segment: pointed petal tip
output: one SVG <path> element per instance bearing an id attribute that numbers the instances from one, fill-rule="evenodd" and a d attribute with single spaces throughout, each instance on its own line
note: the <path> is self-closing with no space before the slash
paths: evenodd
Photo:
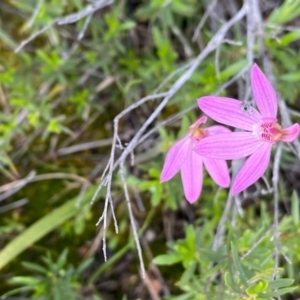
<path id="1" fill-rule="evenodd" d="M 258 150 L 257 150 L 247 159 L 238 173 L 233 183 L 231 193 L 233 196 L 244 190 L 253 184 L 264 175 L 269 163 L 271 154 L 272 144 L 264 142 Z"/>
<path id="2" fill-rule="evenodd" d="M 229 187 L 230 183 L 230 178 L 229 171 L 226 160 L 219 160 L 207 158 L 203 158 L 203 162 L 208 173 L 213 180 L 216 184 L 223 188 L 225 188 Z"/>
<path id="3" fill-rule="evenodd" d="M 160 183 L 163 183 L 169 180 L 165 175 L 161 174 L 160 179 Z"/>
<path id="4" fill-rule="evenodd" d="M 219 181 L 218 184 L 220 187 L 225 188 L 229 188 L 230 184 L 230 178 L 229 171 L 228 169 L 228 173 L 224 173 L 223 176 L 222 181 Z"/>
<path id="5" fill-rule="evenodd" d="M 293 142 L 298 136 L 300 132 L 300 127 L 298 123 L 296 123 L 291 126 L 283 129 L 283 135 L 281 139 L 282 141 L 287 142 Z"/>
<path id="6" fill-rule="evenodd" d="M 276 92 L 272 85 L 266 76 L 257 64 L 254 64 L 251 71 L 251 83 L 253 96 L 256 104 L 259 110 L 263 117 L 271 117 L 276 118 L 278 105 Z"/>
<path id="7" fill-rule="evenodd" d="M 204 115 L 202 116 L 197 120 L 189 127 L 190 129 L 195 128 L 196 128 L 201 124 L 203 124 L 207 122 L 207 116 Z"/>
<path id="8" fill-rule="evenodd" d="M 185 196 L 187 201 L 191 204 L 193 204 L 198 200 L 199 196 L 197 197 L 187 197 Z"/>
<path id="9" fill-rule="evenodd" d="M 186 162 L 182 165 L 181 172 L 181 176 L 184 190 L 184 194 L 187 200 L 191 203 L 195 202 L 200 196 L 202 188 L 203 178 L 203 169 L 202 158 L 195 153 L 195 152 L 191 150 L 185 161 Z"/>
<path id="10" fill-rule="evenodd" d="M 191 148 L 192 145 L 189 137 L 186 137 L 176 142 L 169 150 L 165 158 L 163 169 L 161 173 L 160 181 L 162 182 L 170 180 L 180 169 L 188 153 Z"/>
<path id="11" fill-rule="evenodd" d="M 227 177 L 225 181 L 224 179 L 224 182 L 220 183 L 219 186 L 223 188 L 228 188 L 230 185 L 230 178 L 228 175 L 228 179 Z"/>
<path id="12" fill-rule="evenodd" d="M 252 67 L 251 72 L 259 70 L 261 71 L 261 70 L 258 65 L 257 63 L 254 63 Z"/>

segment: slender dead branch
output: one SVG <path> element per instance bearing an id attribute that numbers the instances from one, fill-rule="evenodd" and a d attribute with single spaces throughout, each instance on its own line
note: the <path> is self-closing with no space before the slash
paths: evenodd
<path id="1" fill-rule="evenodd" d="M 167 93 L 163 96 L 164 98 L 149 117 L 124 149 L 119 159 L 119 166 L 123 166 L 128 156 L 130 156 L 133 152 L 143 134 L 148 127 L 157 117 L 170 100 L 187 81 L 198 67 L 203 60 L 222 43 L 228 30 L 245 16 L 247 9 L 247 4 L 245 3 L 235 16 L 225 23 L 222 26 L 216 33 L 204 49 L 197 57 L 181 77 L 176 80 Z M 118 124 L 120 119 L 126 114 L 137 107 L 141 106 L 144 102 L 149 101 L 144 98 L 129 107 L 119 114 L 114 120 L 114 133 L 110 159 L 102 177 L 102 181 L 99 186 L 91 202 L 93 202 L 98 193 L 103 186 L 106 186 L 106 195 L 103 213 L 100 218 L 97 224 L 103 221 L 103 245 L 106 245 L 104 241 L 106 238 L 106 230 L 107 224 L 106 217 L 109 202 L 112 210 L 113 210 L 113 206 L 111 192 L 112 175 L 115 167 L 115 152 L 118 139 L 119 141 L 118 130 Z M 140 250 L 140 246 L 137 238 L 136 243 L 138 254 Z M 142 259 L 140 262 L 141 266 L 141 270 L 143 270 L 144 266 Z M 157 95 L 149 95 L 150 99 L 157 97 Z M 126 194 L 127 189 L 126 185 L 124 185 L 124 190 Z M 117 232 L 117 224 L 115 219 L 115 228 Z M 128 204 L 128 210 L 131 211 L 131 206 Z M 133 228 L 133 233 L 137 233 L 137 230 Z M 106 248 L 103 246 L 103 252 L 106 252 Z M 132 222 L 132 226 L 135 227 L 135 222 Z M 106 258 L 106 253 L 104 253 L 104 257 Z M 141 254 L 138 255 L 141 258 Z M 129 213 L 133 215 L 132 212 Z"/>
<path id="2" fill-rule="evenodd" d="M 4 185 L 0 187 L 0 201 L 1 201 L 9 197 L 17 192 L 30 183 L 39 181 L 57 179 L 70 179 L 76 181 L 82 185 L 83 186 L 87 187 L 91 184 L 88 180 L 83 177 L 77 175 L 66 173 L 51 173 L 36 175 L 36 171 L 33 171 L 28 174 L 28 176 L 20 180 L 17 180 Z"/>
<path id="3" fill-rule="evenodd" d="M 272 277 L 275 281 L 277 273 L 279 264 L 280 239 L 279 241 L 279 238 L 280 234 L 279 229 L 279 196 L 278 192 L 279 174 L 279 168 L 281 156 L 282 148 L 282 143 L 280 142 L 277 147 L 274 160 L 273 171 L 273 175 L 272 182 L 273 186 L 274 208 L 274 220 L 273 224 L 274 240 L 274 268 Z"/>
<path id="4" fill-rule="evenodd" d="M 113 3 L 113 0 L 94 0 L 93 3 L 85 7 L 85 8 L 78 12 L 59 18 L 57 18 L 51 21 L 51 22 L 40 29 L 26 39 L 21 42 L 19 46 L 15 49 L 15 53 L 19 52 L 22 48 L 41 34 L 48 30 L 48 29 L 56 24 L 59 25 L 63 25 L 73 23 L 87 16 L 87 20 L 83 27 L 83 29 L 80 33 L 78 37 L 80 39 L 81 39 L 87 27 L 90 20 L 90 16 L 98 10 Z"/>
<path id="5" fill-rule="evenodd" d="M 207 19 L 212 12 L 216 5 L 218 1 L 219 0 L 213 0 L 209 5 L 207 9 L 206 9 L 204 14 L 198 25 L 195 30 L 192 39 L 192 41 L 196 41 L 198 38 L 201 30 Z"/>
<path id="6" fill-rule="evenodd" d="M 139 258 L 142 277 L 145 278 L 146 271 L 145 270 L 141 247 L 138 234 L 138 226 L 135 220 L 132 209 L 127 185 L 125 175 L 125 170 L 124 163 L 121 163 L 120 168 L 120 173 L 124 191 L 126 202 L 129 214 L 131 224 L 135 242 Z"/>

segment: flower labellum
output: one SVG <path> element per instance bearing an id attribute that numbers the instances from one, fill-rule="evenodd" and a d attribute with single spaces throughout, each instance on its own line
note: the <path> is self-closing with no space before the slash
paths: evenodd
<path id="1" fill-rule="evenodd" d="M 229 133 L 230 130 L 222 126 L 213 126 L 203 129 L 198 126 L 207 121 L 207 117 L 203 116 L 189 127 L 189 134 L 175 143 L 169 150 L 166 157 L 160 179 L 161 183 L 169 180 L 179 171 L 181 171 L 181 176 L 184 189 L 184 193 L 187 200 L 191 203 L 195 202 L 199 198 L 202 189 L 203 175 L 203 163 L 207 171 L 215 182 L 222 187 L 229 187 L 230 181 L 229 172 L 226 161 L 203 157 L 194 152 L 194 147 L 210 136 L 221 133 Z"/>
<path id="2" fill-rule="evenodd" d="M 270 159 L 272 146 L 279 141 L 288 142 L 294 141 L 297 137 L 300 131 L 300 127 L 297 123 L 287 128 L 282 128 L 277 119 L 277 110 L 278 106 L 276 93 L 273 87 L 259 67 L 255 64 L 252 68 L 251 75 L 251 81 L 253 96 L 257 106 L 258 110 L 251 108 L 251 113 L 246 113 L 241 109 L 243 102 L 238 100 L 223 97 L 207 96 L 198 99 L 198 104 L 201 110 L 213 119 L 218 122 L 241 129 L 246 130 L 243 132 L 237 132 L 223 133 L 217 136 L 209 136 L 200 143 L 195 146 L 195 152 L 204 157 L 229 160 L 249 156 L 236 177 L 232 187 L 232 194 L 235 195 L 244 190 L 258 180 L 265 172 L 268 166 Z"/>

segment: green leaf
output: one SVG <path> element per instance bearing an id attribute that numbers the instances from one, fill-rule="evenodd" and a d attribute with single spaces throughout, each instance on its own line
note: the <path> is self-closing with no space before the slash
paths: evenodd
<path id="1" fill-rule="evenodd" d="M 232 241 L 231 243 L 231 251 L 233 260 L 235 267 L 239 273 L 242 284 L 246 287 L 248 286 L 246 277 L 245 272 L 239 258 L 237 250 L 234 245 Z"/>
<path id="2" fill-rule="evenodd" d="M 58 120 L 54 118 L 52 119 L 51 119 L 47 127 L 47 131 L 51 133 L 60 133 L 62 129 L 62 127 Z"/>
<path id="3" fill-rule="evenodd" d="M 153 261 L 156 265 L 172 265 L 177 263 L 181 261 L 181 257 L 177 254 L 163 254 L 154 258 Z"/>
<path id="4" fill-rule="evenodd" d="M 159 28 L 154 26 L 152 30 L 152 34 L 154 42 L 157 48 L 158 48 L 162 47 L 165 43 L 166 40 L 165 40 L 160 31 Z"/>
<path id="5" fill-rule="evenodd" d="M 193 250 L 195 249 L 196 239 L 196 235 L 195 228 L 191 225 L 189 225 L 186 229 L 186 238 L 187 244 L 189 248 L 189 249 Z"/>
<path id="6" fill-rule="evenodd" d="M 15 276 L 10 279 L 10 283 L 17 284 L 21 284 L 30 286 L 31 285 L 37 285 L 40 281 L 40 280 L 33 277 L 25 276 Z"/>
<path id="7" fill-rule="evenodd" d="M 280 37 L 280 46 L 284 47 L 289 45 L 291 43 L 300 39 L 300 31 L 293 31 L 291 32 L 290 32 Z"/>
<path id="8" fill-rule="evenodd" d="M 300 1 L 298 0 L 285 0 L 283 4 L 279 7 L 273 10 L 271 14 L 268 19 L 268 22 L 272 24 L 283 24 L 288 22 L 300 15 Z"/>
<path id="9" fill-rule="evenodd" d="M 191 3 L 185 3 L 185 1 L 181 1 L 183 2 L 176 0 L 178 1 L 174 0 L 176 1 L 172 1 L 172 10 L 177 13 L 184 16 L 191 17 L 195 12 L 195 7 L 192 6 Z"/>
<path id="10" fill-rule="evenodd" d="M 268 285 L 268 282 L 264 281 L 259 281 L 255 286 L 247 288 L 246 291 L 248 295 L 256 295 L 267 289 Z"/>
<path id="11" fill-rule="evenodd" d="M 152 186 L 151 190 L 152 194 L 151 199 L 151 204 L 154 206 L 156 206 L 161 202 L 163 189 L 162 185 L 159 183 L 157 184 L 153 186 Z"/>
<path id="12" fill-rule="evenodd" d="M 6 299 L 6 297 L 18 294 L 18 293 L 22 292 L 22 293 L 30 291 L 34 291 L 35 289 L 35 287 L 33 286 L 24 286 L 22 287 L 21 287 L 11 290 L 8 292 L 2 295 L 0 299 Z"/>
<path id="13" fill-rule="evenodd" d="M 220 73 L 220 80 L 226 80 L 235 75 L 244 68 L 246 67 L 247 63 L 247 59 L 243 59 L 239 61 L 232 64 L 228 67 L 222 71 Z"/>
<path id="14" fill-rule="evenodd" d="M 47 269 L 37 264 L 29 262 L 22 262 L 22 264 L 26 269 L 39 272 L 40 273 L 46 274 L 48 271 Z"/>
<path id="15" fill-rule="evenodd" d="M 6 44 L 12 48 L 16 48 L 17 47 L 17 43 L 13 40 L 11 36 L 1 29 L 1 26 L 0 28 L 0 40 L 1 40 Z"/>
<path id="16" fill-rule="evenodd" d="M 131 21 L 127 21 L 127 22 L 121 24 L 120 27 L 121 30 L 128 30 L 134 27 L 135 27 L 136 23 L 135 25 L 135 22 Z"/>
<path id="17" fill-rule="evenodd" d="M 225 285 L 233 291 L 237 293 L 240 293 L 241 291 L 238 286 L 234 281 L 231 271 L 230 269 L 230 272 L 226 272 L 224 276 Z"/>
<path id="18" fill-rule="evenodd" d="M 293 284 L 294 280 L 295 279 L 288 278 L 284 278 L 286 279 L 279 279 L 272 281 L 270 281 L 268 285 L 268 289 L 276 289 L 289 286 L 289 285 Z"/>
<path id="19" fill-rule="evenodd" d="M 82 211 L 82 207 L 77 207 L 76 204 L 78 199 L 76 197 L 54 210 L 33 224 L 18 236 L 6 245 L 0 252 L 0 270 L 21 253 L 37 241 L 42 238 L 46 235 L 53 230 L 57 228 L 63 223 L 74 216 Z M 96 187 L 92 187 L 85 192 L 84 196 L 83 194 L 81 205 L 87 204 L 91 199 L 96 190 Z"/>
<path id="20" fill-rule="evenodd" d="M 288 288 L 284 288 L 273 292 L 263 293 L 260 295 L 262 296 L 270 298 L 272 297 L 276 297 L 290 293 L 291 293 L 298 287 L 290 287 Z"/>
<path id="21" fill-rule="evenodd" d="M 59 269 L 62 269 L 65 265 L 67 261 L 68 249 L 64 249 L 62 253 L 60 255 L 57 262 L 57 265 Z"/>
<path id="22" fill-rule="evenodd" d="M 291 201 L 292 207 L 291 212 L 292 210 L 292 215 L 293 223 L 297 226 L 299 223 L 299 200 L 297 192 L 294 190 L 292 194 Z"/>
<path id="23" fill-rule="evenodd" d="M 300 72 L 290 72 L 292 73 L 285 74 L 280 76 L 279 78 L 284 81 L 291 82 L 298 82 L 300 79 Z"/>

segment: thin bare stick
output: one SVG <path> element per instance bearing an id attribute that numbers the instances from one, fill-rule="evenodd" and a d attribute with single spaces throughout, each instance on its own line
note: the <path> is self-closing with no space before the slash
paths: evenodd
<path id="1" fill-rule="evenodd" d="M 194 60 L 192 60 L 178 68 L 164 79 L 160 85 L 155 89 L 153 94 L 156 94 L 167 82 L 171 80 L 174 76 L 183 71 L 192 65 Z"/>
<path id="2" fill-rule="evenodd" d="M 155 110 L 145 122 L 125 148 L 122 153 L 119 159 L 121 167 L 124 164 L 127 158 L 134 150 L 143 134 L 148 127 L 156 118 L 169 101 L 191 76 L 205 58 L 221 44 L 228 30 L 237 22 L 245 16 L 247 9 L 247 4 L 245 3 L 235 16 L 227 22 L 219 29 L 202 52 L 200 53 L 187 70 L 172 86 L 166 94 L 160 104 L 156 108 Z M 112 210 L 113 210 L 113 206 L 111 194 L 111 190 L 112 174 L 115 166 L 115 155 L 116 145 L 118 138 L 118 125 L 119 119 L 133 109 L 142 105 L 142 103 L 146 102 L 145 98 L 144 98 L 129 107 L 119 114 L 114 120 L 114 133 L 113 140 L 109 162 L 109 168 L 104 171 L 108 173 L 103 179 L 97 190 L 95 195 L 92 200 L 92 201 L 103 186 L 106 185 L 106 195 L 103 213 L 100 218 L 97 224 L 99 224 L 103 219 L 103 251 L 105 251 L 106 228 L 107 224 L 106 219 L 108 204 L 109 202 Z M 157 97 L 157 95 L 149 95 L 150 99 Z M 138 253 L 140 249 L 138 245 L 138 238 L 136 242 Z M 131 211 L 131 206 L 128 204 L 128 210 Z M 115 227 L 117 232 L 117 225 L 115 219 Z M 127 192 L 127 187 L 124 187 L 124 191 Z M 141 260 L 141 266 L 143 266 L 143 262 Z M 138 255 L 141 259 L 141 254 Z M 104 256 L 106 259 L 106 252 Z M 133 216 L 132 212 L 129 213 Z"/>
<path id="3" fill-rule="evenodd" d="M 23 47 L 33 40 L 38 36 L 46 31 L 55 24 L 55 20 L 53 20 L 53 21 L 46 25 L 44 27 L 37 31 L 29 37 L 21 42 L 19 46 L 15 49 L 15 53 L 19 52 Z"/>
<path id="4" fill-rule="evenodd" d="M 60 18 L 57 20 L 57 24 L 60 25 L 68 24 L 76 22 L 81 19 L 93 13 L 98 10 L 113 3 L 113 0 L 95 0 L 89 5 L 87 7 L 80 11 L 69 15 L 62 18 Z"/>
<path id="5" fill-rule="evenodd" d="M 191 57 L 193 55 L 193 51 L 186 38 L 182 33 L 179 28 L 175 25 L 173 25 L 172 28 L 172 32 L 173 32 L 175 36 L 177 36 L 179 41 L 182 43 L 184 51 L 186 57 Z"/>
<path id="6" fill-rule="evenodd" d="M 223 212 L 221 219 L 219 222 L 217 229 L 217 231 L 215 235 L 213 243 L 213 248 L 212 246 L 213 251 L 216 251 L 219 247 L 221 245 L 225 230 L 225 224 L 228 218 L 230 210 L 231 210 L 233 202 L 233 196 L 229 193 L 227 198 L 226 205 Z"/>
<path id="7" fill-rule="evenodd" d="M 148 131 L 145 135 L 141 137 L 137 144 L 138 145 L 140 144 L 150 136 L 157 131 L 160 127 L 168 124 L 180 118 L 187 113 L 197 107 L 197 103 L 189 107 L 183 111 L 179 112 L 179 113 L 172 116 L 160 123 L 152 129 Z M 229 86 L 235 82 L 245 74 L 251 66 L 250 64 L 245 67 L 238 73 L 229 80 L 220 86 L 220 87 L 215 94 L 217 95 Z M 105 177 L 110 167 L 110 161 L 106 166 L 106 167 L 101 177 L 101 179 L 107 179 L 102 181 L 98 187 L 96 192 L 91 202 L 92 205 L 94 203 L 93 202 L 103 186 L 106 186 L 109 177 Z M 119 165 L 121 160 L 121 156 L 114 164 L 112 168 L 114 172 Z M 97 224 L 102 221 L 102 215 L 101 217 Z M 140 100 L 141 101 L 151 96 L 148 96 Z M 161 95 L 163 94 L 159 94 L 157 95 Z M 131 108 L 131 106 L 127 108 Z M 167 93 L 163 93 L 166 94 L 167 96 Z"/>
<path id="8" fill-rule="evenodd" d="M 275 280 L 277 274 L 279 263 L 280 242 L 279 238 L 280 234 L 279 229 L 279 197 L 278 193 L 279 173 L 279 168 L 281 156 L 282 148 L 282 143 L 280 142 L 277 147 L 274 160 L 273 169 L 273 175 L 272 182 L 273 186 L 274 208 L 274 220 L 273 224 L 274 238 L 274 245 L 275 243 L 274 252 L 274 268 L 272 276 L 272 279 Z"/>
<path id="9" fill-rule="evenodd" d="M 192 39 L 192 41 L 196 41 L 198 38 L 201 30 L 204 24 L 211 13 L 216 5 L 218 1 L 219 0 L 213 0 L 205 11 L 205 12 L 203 16 L 195 30 Z"/>
<path id="10" fill-rule="evenodd" d="M 55 25 L 55 24 L 62 25 L 73 23 L 96 12 L 98 10 L 113 3 L 113 0 L 96 0 L 91 4 L 87 6 L 82 10 L 76 13 L 71 14 L 60 18 L 56 18 L 39 30 L 37 31 L 26 39 L 21 42 L 19 46 L 15 49 L 15 53 L 19 52 L 23 47 L 33 40 L 38 36 L 46 31 L 51 27 Z M 86 26 L 84 25 L 83 29 Z"/>
<path id="11" fill-rule="evenodd" d="M 219 80 L 220 76 L 220 70 L 219 63 L 220 51 L 221 45 L 218 47 L 217 48 L 215 52 L 215 64 L 216 76 Z"/>
<path id="12" fill-rule="evenodd" d="M 291 114 L 296 116 L 300 118 L 300 112 L 290 108 L 288 108 L 288 112 Z"/>
<path id="13" fill-rule="evenodd" d="M 88 15 L 84 23 L 82 28 L 77 37 L 77 41 L 80 41 L 84 36 L 90 22 L 92 18 L 93 14 L 94 13 L 92 13 Z"/>
<path id="14" fill-rule="evenodd" d="M 139 139 L 142 134 L 158 115 L 168 102 L 174 95 L 184 84 L 191 76 L 197 68 L 202 61 L 213 51 L 219 46 L 222 41 L 225 35 L 229 29 L 245 15 L 247 5 L 244 4 L 240 11 L 231 19 L 223 25 L 211 40 L 208 44 L 206 48 L 200 53 L 191 66 L 173 85 L 161 103 L 157 107 L 155 111 L 153 112 L 133 138 L 130 142 L 127 147 L 122 154 L 122 159 L 125 160 L 128 155 L 133 149 L 136 145 Z"/>
<path id="15" fill-rule="evenodd" d="M 197 107 L 197 104 L 193 104 L 195 105 L 192 105 L 186 109 L 178 113 L 171 116 L 165 120 L 156 125 L 155 127 L 148 131 L 147 132 L 146 134 L 141 137 L 138 143 L 139 144 L 140 144 L 153 134 L 161 127 L 171 123 L 181 118 L 182 116 L 191 111 Z M 220 94 L 221 92 L 244 75 L 249 69 L 251 66 L 250 64 L 245 67 L 238 73 L 229 80 L 222 84 L 215 94 L 216 95 Z M 118 161 L 115 163 L 118 164 Z"/>
<path id="16" fill-rule="evenodd" d="M 248 4 L 247 9 L 247 58 L 248 64 L 252 66 L 254 61 L 253 47 L 254 45 L 254 35 L 255 27 L 253 15 L 254 8 L 256 0 L 246 0 Z M 246 81 L 245 92 L 243 100 L 246 104 L 248 101 L 249 94 L 248 91 L 250 87 L 250 76 L 246 76 Z"/>
<path id="17" fill-rule="evenodd" d="M 18 191 L 24 187 L 29 183 L 45 180 L 60 179 L 69 179 L 74 180 L 80 183 L 81 185 L 86 187 L 90 185 L 90 182 L 86 179 L 77 175 L 66 173 L 51 173 L 36 175 L 36 171 L 31 171 L 28 175 L 28 176 L 20 180 L 17 180 L 4 185 L 0 187 L 0 193 L 2 193 L 0 196 L 0 201 L 1 201 L 16 193 Z"/>
<path id="18" fill-rule="evenodd" d="M 157 99 L 165 96 L 168 95 L 168 91 L 167 93 L 162 93 L 154 95 L 150 95 L 143 98 L 138 101 L 138 102 L 133 104 L 124 110 L 114 118 L 114 134 L 113 138 L 112 143 L 111 153 L 109 161 L 103 173 L 102 178 L 101 176 L 102 181 L 98 187 L 91 201 L 91 205 L 93 203 L 101 189 L 104 185 L 109 184 L 108 188 L 110 189 L 110 184 L 112 176 L 113 171 L 115 170 L 117 166 L 114 166 L 114 160 L 116 144 L 117 140 L 119 140 L 118 129 L 118 124 L 120 119 L 128 113 L 138 107 L 144 103 L 148 101 Z M 101 217 L 97 223 L 98 224 L 101 222 L 100 219 L 102 220 L 102 215 Z M 106 175 L 107 171 L 108 173 L 106 177 Z"/>
<path id="19" fill-rule="evenodd" d="M 126 202 L 129 214 L 131 224 L 135 242 L 139 258 L 142 277 L 145 278 L 145 273 L 146 275 L 145 268 L 142 253 L 142 251 L 140 243 L 138 234 L 138 230 L 134 216 L 132 210 L 131 203 L 128 191 L 128 189 L 125 177 L 125 172 L 124 163 L 123 161 L 120 165 L 120 173 L 124 191 Z"/>
<path id="20" fill-rule="evenodd" d="M 267 230 L 261 237 L 260 239 L 256 241 L 253 245 L 241 258 L 241 260 L 244 260 L 247 256 L 251 254 L 256 247 L 263 241 L 270 232 L 272 229 L 273 231 L 273 226 Z"/>
<path id="21" fill-rule="evenodd" d="M 18 208 L 27 204 L 29 199 L 25 198 L 17 201 L 15 201 L 9 204 L 1 206 L 0 209 L 0 213 L 1 213 L 14 209 Z"/>
<path id="22" fill-rule="evenodd" d="M 43 0 L 39 0 L 34 10 L 32 15 L 28 21 L 28 26 L 29 28 L 32 27 L 32 26 L 34 23 L 42 6 Z"/>
<path id="23" fill-rule="evenodd" d="M 11 196 L 20 190 L 25 186 L 27 185 L 27 183 L 31 181 L 35 176 L 36 172 L 35 171 L 31 171 L 26 178 L 24 178 L 21 180 L 14 181 L 10 183 L 0 187 L 0 192 L 2 192 L 2 194 L 0 196 L 0 201 L 2 201 Z"/>

